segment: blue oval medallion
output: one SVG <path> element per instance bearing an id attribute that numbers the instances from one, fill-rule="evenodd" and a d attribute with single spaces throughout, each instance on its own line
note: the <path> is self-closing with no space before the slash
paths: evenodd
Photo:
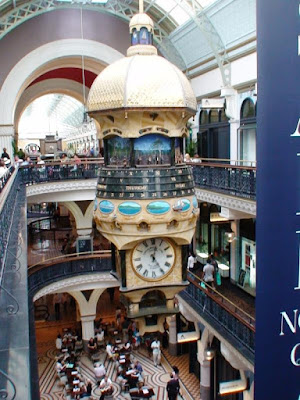
<path id="1" fill-rule="evenodd" d="M 122 202 L 118 207 L 118 209 L 121 214 L 128 215 L 134 215 L 138 214 L 141 210 L 142 206 L 137 203 L 132 201 Z"/>
<path id="2" fill-rule="evenodd" d="M 190 207 L 190 201 L 187 199 L 182 199 L 181 201 L 182 205 L 182 210 L 180 211 L 184 212 L 187 211 Z"/>
<path id="3" fill-rule="evenodd" d="M 94 211 L 96 211 L 98 206 L 98 203 L 96 198 L 95 197 L 94 204 Z"/>
<path id="4" fill-rule="evenodd" d="M 169 211 L 170 209 L 170 204 L 165 201 L 156 201 L 149 203 L 147 206 L 147 211 L 152 214 L 163 214 Z"/>
<path id="5" fill-rule="evenodd" d="M 104 200 L 99 203 L 99 208 L 101 212 L 107 214 L 111 213 L 114 209 L 114 204 L 111 202 L 107 200 Z"/>
<path id="6" fill-rule="evenodd" d="M 179 199 L 178 202 L 177 200 L 173 206 L 173 211 L 182 212 L 183 212 L 187 211 L 190 207 L 190 201 L 187 199 Z"/>
<path id="7" fill-rule="evenodd" d="M 193 206 L 194 208 L 198 208 L 198 202 L 196 196 L 195 197 L 194 195 L 192 200 Z"/>

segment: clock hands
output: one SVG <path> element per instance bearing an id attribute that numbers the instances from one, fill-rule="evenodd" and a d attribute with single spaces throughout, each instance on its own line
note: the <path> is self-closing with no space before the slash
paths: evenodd
<path id="1" fill-rule="evenodd" d="M 151 259 L 152 258 L 151 264 L 152 263 L 151 267 L 154 268 L 160 268 L 160 264 L 158 262 L 156 258 L 156 253 L 157 249 L 155 246 L 153 249 L 154 252 L 151 254 L 150 255 Z"/>

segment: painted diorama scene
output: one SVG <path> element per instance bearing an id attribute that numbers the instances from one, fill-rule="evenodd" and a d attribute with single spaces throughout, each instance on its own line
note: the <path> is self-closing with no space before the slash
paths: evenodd
<path id="1" fill-rule="evenodd" d="M 111 165 L 121 165 L 125 166 L 129 165 L 130 155 L 130 139 L 121 138 L 121 137 L 116 136 L 107 140 L 108 158 L 110 166 Z"/>
<path id="2" fill-rule="evenodd" d="M 136 165 L 146 165 L 167 164 L 171 163 L 171 139 L 158 134 L 151 134 L 142 137 L 135 140 L 134 145 L 134 157 Z"/>

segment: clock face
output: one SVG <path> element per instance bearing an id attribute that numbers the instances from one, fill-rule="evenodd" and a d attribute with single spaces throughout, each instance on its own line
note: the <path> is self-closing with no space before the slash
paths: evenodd
<path id="1" fill-rule="evenodd" d="M 171 270 L 175 262 L 175 253 L 174 248 L 168 240 L 160 238 L 153 238 L 151 239 L 147 239 L 138 244 L 134 249 L 132 255 L 132 264 L 135 271 L 141 278 L 148 280 L 157 280 L 161 279 L 168 274 Z"/>

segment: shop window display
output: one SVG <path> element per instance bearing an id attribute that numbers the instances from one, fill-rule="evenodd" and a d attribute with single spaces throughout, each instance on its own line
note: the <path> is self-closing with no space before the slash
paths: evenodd
<path id="1" fill-rule="evenodd" d="M 218 263 L 229 266 L 230 262 L 230 245 L 226 233 L 230 227 L 230 223 L 210 223 L 210 217 L 211 213 L 218 214 L 219 210 L 218 206 L 214 205 L 208 206 L 206 202 L 200 205 L 200 219 L 198 222 L 196 232 L 196 254 L 200 262 L 204 263 L 209 255 L 213 254 Z"/>
<path id="2" fill-rule="evenodd" d="M 238 280 L 238 284 L 244 288 L 248 292 L 253 295 L 255 295 L 256 283 L 256 243 L 253 241 L 243 237 L 241 237 L 241 262 Z"/>

